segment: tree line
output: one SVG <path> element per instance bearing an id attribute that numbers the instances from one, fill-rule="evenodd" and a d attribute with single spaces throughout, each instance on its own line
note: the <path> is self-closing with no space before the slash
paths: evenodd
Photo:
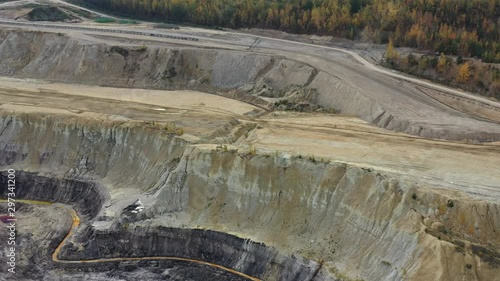
<path id="1" fill-rule="evenodd" d="M 394 48 L 392 40 L 390 40 L 386 51 L 384 64 L 390 67 L 412 75 L 425 78 L 442 83 L 477 93 L 500 100 L 500 66 L 496 64 L 490 64 L 481 62 L 475 59 L 466 59 L 460 56 L 453 58 L 442 53 L 438 56 L 431 54 L 418 54 L 410 53 L 406 55 L 400 55 Z"/>
<path id="2" fill-rule="evenodd" d="M 481 58 L 484 62 L 500 62 L 500 0 L 71 0 L 132 17 L 176 23 L 184 23 L 235 28 L 252 27 L 276 29 L 294 33 L 319 34 L 382 43 L 387 43 L 391 38 L 396 47 L 405 46 L 447 54 Z"/>

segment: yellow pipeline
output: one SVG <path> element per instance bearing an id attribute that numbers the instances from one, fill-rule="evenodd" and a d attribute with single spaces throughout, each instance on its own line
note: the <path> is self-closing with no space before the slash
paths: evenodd
<path id="1" fill-rule="evenodd" d="M 143 257 L 138 257 L 134 258 L 130 257 L 118 258 L 107 258 L 88 260 L 79 260 L 75 261 L 65 260 L 60 260 L 58 257 L 60 252 L 62 248 L 65 244 L 76 231 L 80 224 L 80 219 L 76 211 L 72 207 L 69 211 L 72 218 L 72 224 L 71 228 L 65 237 L 61 242 L 56 248 L 52 255 L 52 260 L 57 263 L 75 264 L 82 263 L 99 263 L 106 262 L 129 261 L 152 260 L 163 260 L 182 261 L 195 263 L 217 268 L 231 273 L 253 281 L 262 281 L 259 279 L 251 276 L 223 266 L 199 260 L 185 258 L 165 256 Z M 15 202 L 27 204 L 38 205 L 53 205 L 52 202 L 32 200 L 15 200 Z M 0 203 L 7 203 L 8 201 L 0 198 Z"/>

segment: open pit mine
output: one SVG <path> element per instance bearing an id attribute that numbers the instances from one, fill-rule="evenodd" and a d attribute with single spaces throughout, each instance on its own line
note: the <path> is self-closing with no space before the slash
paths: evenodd
<path id="1" fill-rule="evenodd" d="M 0 231 L 0 280 L 184 280 L 245 280 L 316 281 L 339 280 L 471 280 L 492 281 L 500 279 L 500 105 L 495 102 L 382 69 L 352 51 L 237 33 L 192 28 L 158 31 L 144 25 L 130 27 L 76 23 L 21 23 L 4 19 L 0 24 L 0 210 L 3 216 Z M 12 232 L 15 236 L 15 246 L 7 243 Z M 8 226 L 15 221 L 14 233 Z"/>

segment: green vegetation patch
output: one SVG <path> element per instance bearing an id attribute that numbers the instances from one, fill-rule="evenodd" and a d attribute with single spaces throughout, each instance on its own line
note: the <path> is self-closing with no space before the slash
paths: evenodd
<path id="1" fill-rule="evenodd" d="M 62 11 L 56 7 L 43 6 L 39 6 L 32 9 L 27 15 L 28 19 L 31 21 L 61 21 L 75 19 L 72 16 Z"/>
<path id="2" fill-rule="evenodd" d="M 184 128 L 180 127 L 179 127 L 174 123 L 169 123 L 164 126 L 164 130 L 168 132 L 168 133 L 172 133 L 178 136 L 182 136 L 184 133 Z"/>
<path id="3" fill-rule="evenodd" d="M 461 88 L 470 91 L 479 93 L 485 96 L 500 100 L 500 65 L 484 63 L 477 59 L 465 59 L 460 56 L 448 56 L 443 53 L 439 54 L 425 54 L 411 53 L 405 56 L 396 51 L 391 40 L 388 45 L 385 56 L 385 66 L 413 75 L 439 82 L 443 84 Z"/>
<path id="4" fill-rule="evenodd" d="M 153 25 L 153 28 L 168 29 L 180 29 L 179 25 L 175 24 L 163 23 L 160 23 Z"/>
<path id="5" fill-rule="evenodd" d="M 31 9 L 41 7 L 47 7 L 46 5 L 42 5 L 34 3 L 30 3 L 20 6 L 20 8 L 24 8 L 28 9 L 29 8 Z"/>
<path id="6" fill-rule="evenodd" d="M 99 17 L 93 20 L 97 23 L 113 23 L 117 22 L 117 20 L 113 18 L 105 17 Z"/>
<path id="7" fill-rule="evenodd" d="M 123 19 L 121 19 L 117 21 L 120 24 L 137 24 L 141 23 L 139 21 L 131 20 Z"/>
<path id="8" fill-rule="evenodd" d="M 129 51 L 126 49 L 118 46 L 115 46 L 111 47 L 110 51 L 114 53 L 117 53 L 123 56 L 123 57 L 127 57 L 129 55 Z"/>
<path id="9" fill-rule="evenodd" d="M 107 17 L 99 17 L 94 19 L 94 21 L 98 23 L 110 23 L 127 24 L 137 24 L 141 23 L 139 21 L 123 19 L 118 19 Z"/>
<path id="10" fill-rule="evenodd" d="M 383 0 L 279 0 L 266 1 L 260 0 L 192 0 L 188 1 L 170 0 L 65 0 L 70 2 L 133 18 L 184 23 L 216 27 L 245 28 L 257 27 L 281 30 L 293 33 L 328 35 L 385 44 L 392 38 L 396 47 L 402 46 L 435 51 L 449 55 L 467 57 L 477 57 L 487 62 L 500 63 L 500 39 L 499 35 L 500 25 L 500 1 L 495 0 L 465 1 L 405 1 Z"/>
<path id="11" fill-rule="evenodd" d="M 38 7 L 43 7 L 46 5 L 42 5 L 33 3 L 30 3 L 28 4 L 16 6 L 11 6 L 1 7 L 0 10 L 15 10 L 28 9 L 32 9 Z M 1 0 L 0 1 L 0 3 L 2 3 Z"/>

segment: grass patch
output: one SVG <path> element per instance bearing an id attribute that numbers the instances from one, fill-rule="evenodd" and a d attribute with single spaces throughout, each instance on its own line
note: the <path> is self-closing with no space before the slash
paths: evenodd
<path id="1" fill-rule="evenodd" d="M 99 17 L 95 19 L 94 18 L 94 22 L 99 23 L 115 23 L 116 21 L 116 19 L 107 17 Z"/>
<path id="2" fill-rule="evenodd" d="M 47 7 L 46 5 L 42 5 L 34 3 L 30 3 L 20 6 L 20 8 L 24 8 L 28 9 L 29 8 L 31 9 L 41 7 Z"/>
<path id="3" fill-rule="evenodd" d="M 43 6 L 39 6 L 34 8 L 29 12 L 27 16 L 30 21 L 53 21 L 51 22 L 60 21 L 73 19 L 75 18 L 62 11 L 56 7 Z"/>
<path id="4" fill-rule="evenodd" d="M 168 132 L 168 133 L 172 133 L 178 136 L 180 136 L 184 134 L 184 129 L 180 127 L 177 127 L 177 125 L 173 123 L 169 123 L 165 125 L 164 130 Z"/>
<path id="5" fill-rule="evenodd" d="M 124 19 L 120 19 L 116 22 L 118 22 L 118 24 L 137 24 L 141 23 L 139 21 L 131 20 Z"/>
<path id="6" fill-rule="evenodd" d="M 94 19 L 94 22 L 99 23 L 109 23 L 128 24 L 137 24 L 141 23 L 139 21 L 123 19 L 118 19 L 107 17 L 99 17 Z"/>
<path id="7" fill-rule="evenodd" d="M 312 155 L 308 157 L 309 158 L 307 159 L 313 163 L 317 163 L 317 160 L 315 156 L 313 155 Z"/>
<path id="8" fill-rule="evenodd" d="M 180 29 L 179 25 L 175 24 L 163 23 L 157 23 L 159 24 L 155 24 L 154 23 L 153 28 L 168 29 Z"/>
<path id="9" fill-rule="evenodd" d="M 18 6 L 13 6 L 1 7 L 0 10 L 16 10 L 27 9 L 31 9 L 39 7 L 46 7 L 46 5 L 42 5 L 33 3 L 31 3 L 27 4 Z M 2 3 L 1 0 L 0 3 Z"/>
<path id="10" fill-rule="evenodd" d="M 256 148 L 253 146 L 252 145 L 249 149 L 248 154 L 251 155 L 256 155 L 257 153 Z"/>
<path id="11" fill-rule="evenodd" d="M 143 44 L 143 45 L 136 50 L 139 52 L 145 52 L 147 50 L 147 46 Z"/>
<path id="12" fill-rule="evenodd" d="M 127 57 L 129 54 L 128 50 L 124 48 L 118 46 L 115 46 L 111 47 L 110 51 L 114 53 L 117 53 L 123 56 L 123 57 Z"/>
<path id="13" fill-rule="evenodd" d="M 278 110 L 285 111 L 308 112 L 322 112 L 331 114 L 335 114 L 338 113 L 335 109 L 331 108 L 327 108 L 314 104 L 304 101 L 302 102 L 290 101 L 286 99 L 282 99 L 282 100 L 277 101 L 274 103 L 274 107 Z"/>
<path id="14" fill-rule="evenodd" d="M 174 134 L 178 136 L 180 136 L 184 134 L 184 128 L 177 126 L 175 123 L 171 122 L 165 124 L 154 122 L 156 121 L 146 121 L 143 123 L 146 127 L 150 128 L 163 130 L 170 134 Z"/>
<path id="15" fill-rule="evenodd" d="M 386 266 L 389 267 L 393 266 L 392 265 L 390 262 L 383 260 L 381 263 Z"/>

